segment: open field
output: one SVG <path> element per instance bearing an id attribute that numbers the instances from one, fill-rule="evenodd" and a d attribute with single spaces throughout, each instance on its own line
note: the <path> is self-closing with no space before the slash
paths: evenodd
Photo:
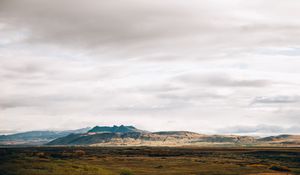
<path id="1" fill-rule="evenodd" d="M 57 175 L 149 175 L 190 175 L 245 174 L 253 175 L 256 174 L 266 175 L 285 174 L 300 174 L 300 148 L 237 148 L 192 148 L 158 147 L 28 147 L 24 148 L 0 148 L 0 175 L 48 175 L 52 174 Z"/>

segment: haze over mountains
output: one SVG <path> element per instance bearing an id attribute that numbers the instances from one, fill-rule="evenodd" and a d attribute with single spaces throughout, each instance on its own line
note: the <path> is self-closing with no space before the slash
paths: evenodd
<path id="1" fill-rule="evenodd" d="M 76 130 L 62 131 L 34 131 L 0 136 L 0 144 L 3 145 L 57 145 L 61 146 L 65 145 L 104 146 L 300 146 L 300 135 L 283 135 L 264 137 L 245 136 L 233 135 L 209 135 L 186 131 L 169 131 L 151 132 L 138 129 L 133 126 L 125 126 L 123 125 L 119 126 L 113 125 L 115 126 L 96 126 L 93 128 L 84 128 Z"/>

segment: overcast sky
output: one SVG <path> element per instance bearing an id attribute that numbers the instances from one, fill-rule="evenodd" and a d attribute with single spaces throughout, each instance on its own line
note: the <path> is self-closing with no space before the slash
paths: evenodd
<path id="1" fill-rule="evenodd" d="M 0 132 L 5 132 L 48 129 L 70 129 L 98 125 L 133 125 L 139 128 L 152 131 L 163 130 L 187 130 L 206 133 L 300 133 L 300 1 L 294 0 L 160 0 L 0 0 Z"/>

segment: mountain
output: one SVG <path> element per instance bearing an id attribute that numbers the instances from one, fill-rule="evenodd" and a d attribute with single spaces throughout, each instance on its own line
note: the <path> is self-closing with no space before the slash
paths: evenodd
<path id="1" fill-rule="evenodd" d="M 249 136 L 227 135 L 206 135 L 193 132 L 185 131 L 171 131 L 149 132 L 138 129 L 132 126 L 115 126 L 111 127 L 107 126 L 97 126 L 85 133 L 75 134 L 70 134 L 64 137 L 58 138 L 46 144 L 49 145 L 77 145 L 100 146 L 236 146 L 272 146 L 282 146 L 282 144 L 286 146 L 300 146 L 300 136 L 284 136 L 286 135 L 261 138 Z"/>
<path id="2" fill-rule="evenodd" d="M 120 145 L 137 146 L 172 146 L 195 145 L 200 145 L 216 143 L 231 144 L 236 144 L 241 143 L 245 144 L 257 142 L 254 137 L 246 136 L 232 136 L 210 135 L 205 135 L 193 132 L 185 131 L 171 131 L 151 132 L 147 132 L 137 129 L 132 126 L 122 126 L 104 127 L 95 127 L 86 133 L 78 134 L 71 134 L 67 136 L 53 140 L 46 145 L 105 145 L 116 146 Z"/>
<path id="3" fill-rule="evenodd" d="M 72 133 L 86 133 L 86 132 L 91 129 L 88 127 L 89 128 L 84 128 L 75 130 L 57 131 L 31 131 L 13 134 L 7 135 L 1 135 L 0 138 L 0 144 L 3 145 L 16 145 L 20 144 L 24 145 L 38 145 L 43 144 L 55 139 L 66 136 Z"/>
<path id="4" fill-rule="evenodd" d="M 143 132 L 142 130 L 138 130 L 138 129 L 132 126 L 126 126 L 122 125 L 118 126 L 114 125 L 113 127 L 105 126 L 96 126 L 87 132 L 93 132 L 97 133 L 104 132 L 111 132 L 115 133 L 117 132 L 121 133 L 132 132 Z"/>

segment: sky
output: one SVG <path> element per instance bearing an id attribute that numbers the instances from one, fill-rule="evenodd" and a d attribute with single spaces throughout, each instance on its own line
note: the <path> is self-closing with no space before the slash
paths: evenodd
<path id="1" fill-rule="evenodd" d="M 188 0 L 49 0 L 0 0 L 0 133 L 34 130 L 57 130 L 72 129 L 98 125 L 133 125 L 141 129 L 153 131 L 166 130 L 186 130 L 204 133 L 256 134 L 300 133 L 300 1 L 292 0 Z"/>

